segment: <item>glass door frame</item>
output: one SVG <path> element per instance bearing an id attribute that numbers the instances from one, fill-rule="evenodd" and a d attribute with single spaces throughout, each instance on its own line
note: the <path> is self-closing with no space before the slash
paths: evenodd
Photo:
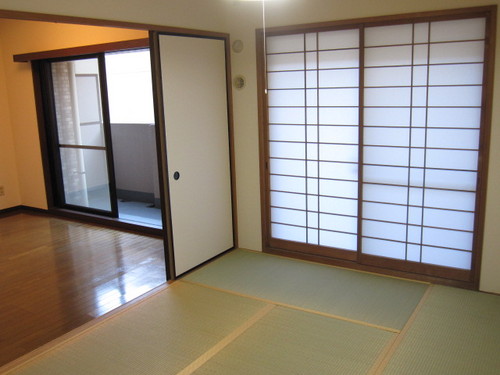
<path id="1" fill-rule="evenodd" d="M 54 186 L 52 197 L 54 206 L 80 212 L 99 215 L 114 218 L 118 218 L 118 208 L 116 192 L 116 186 L 112 145 L 107 88 L 105 62 L 105 53 L 96 53 L 83 55 L 49 59 L 39 61 L 40 66 L 42 95 L 45 109 L 44 114 L 45 119 L 48 145 L 48 150 L 52 172 L 52 186 Z M 60 143 L 58 133 L 58 126 L 56 116 L 56 111 L 51 68 L 51 64 L 59 62 L 83 60 L 97 58 L 99 74 L 100 103 L 104 137 L 104 146 L 69 146 Z M 67 203 L 64 192 L 61 157 L 60 152 L 61 148 L 72 148 L 94 150 L 102 150 L 106 152 L 106 161 L 110 207 L 109 211 Z"/>

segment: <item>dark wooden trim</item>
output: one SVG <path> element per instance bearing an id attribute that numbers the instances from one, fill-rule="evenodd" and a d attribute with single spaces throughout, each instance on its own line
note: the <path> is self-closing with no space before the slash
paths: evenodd
<path id="1" fill-rule="evenodd" d="M 226 80 L 228 128 L 229 155 L 230 171 L 231 192 L 232 212 L 233 236 L 233 248 L 239 248 L 238 213 L 237 197 L 236 180 L 236 166 L 235 168 L 236 160 L 235 153 L 234 128 L 233 101 L 231 63 L 231 51 L 229 34 L 224 39 L 225 56 L 226 64 Z"/>
<path id="2" fill-rule="evenodd" d="M 168 178 L 168 168 L 166 155 L 166 140 L 165 119 L 163 101 L 163 91 L 159 39 L 159 33 L 155 31 L 149 31 L 150 43 L 151 65 L 154 106 L 157 154 L 160 194 L 162 205 L 163 236 L 166 265 L 167 280 L 174 280 L 176 277 L 175 262 L 173 248 L 173 233 L 170 200 L 170 188 Z"/>
<path id="3" fill-rule="evenodd" d="M 13 215 L 25 212 L 34 213 L 44 214 L 48 213 L 48 211 L 44 209 L 37 208 L 23 205 L 17 205 L 19 206 L 15 206 L 0 210 L 0 217 L 4 217 Z"/>
<path id="4" fill-rule="evenodd" d="M 280 249 L 292 251 L 297 252 L 302 252 L 320 256 L 352 261 L 356 261 L 357 257 L 357 252 L 318 245 L 309 244 L 296 242 L 273 238 L 268 241 L 270 248 Z M 356 236 L 356 233 L 351 235 Z"/>
<path id="5" fill-rule="evenodd" d="M 45 51 L 13 55 L 13 62 L 27 62 L 35 60 L 49 59 L 58 58 L 80 56 L 92 54 L 93 55 L 100 53 L 126 50 L 146 48 L 149 48 L 149 39 L 145 38 L 141 39 L 131 40 L 83 46 Z"/>
<path id="6" fill-rule="evenodd" d="M 267 247 L 264 252 L 270 254 L 308 261 L 316 262 L 333 266 L 351 269 L 359 271 L 380 274 L 394 277 L 420 281 L 449 286 L 458 287 L 466 289 L 476 289 L 472 282 L 456 280 L 405 271 L 403 271 L 366 264 L 361 264 L 355 261 L 346 260 L 317 255 L 314 255 L 303 252 L 287 250 L 277 248 Z"/>
<path id="7" fill-rule="evenodd" d="M 477 185 L 476 213 L 474 227 L 475 234 L 473 246 L 472 269 L 471 280 L 475 287 L 475 289 L 479 289 L 484 235 L 488 174 L 490 142 L 491 136 L 492 111 L 493 105 L 493 90 L 494 82 L 497 15 L 496 6 L 493 7 L 486 17 L 487 38 L 485 42 L 485 48 L 483 84 L 481 129 L 479 145 L 480 150 L 478 163 L 479 169 Z"/>
<path id="8" fill-rule="evenodd" d="M 375 26 L 384 26 L 402 24 L 410 22 L 421 22 L 447 20 L 453 20 L 476 17 L 487 17 L 497 11 L 497 5 L 490 5 L 486 6 L 464 8 L 422 12 L 398 14 L 391 15 L 330 21 L 315 23 L 302 24 L 272 27 L 266 28 L 266 36 L 284 35 L 292 33 L 297 33 L 316 32 L 357 28 L 363 25 L 370 27 Z M 256 30 L 262 33 L 262 29 Z"/>
<path id="9" fill-rule="evenodd" d="M 151 31 L 165 32 L 183 35 L 196 35 L 200 34 L 215 37 L 222 37 L 228 34 L 212 31 L 176 27 L 172 27 L 161 25 L 146 24 L 140 23 L 122 21 L 98 19 L 72 16 L 58 15 L 29 12 L 6 10 L 0 10 L 0 18 L 15 19 L 29 21 L 40 21 L 71 24 L 106 27 L 111 27 L 140 30 Z"/>

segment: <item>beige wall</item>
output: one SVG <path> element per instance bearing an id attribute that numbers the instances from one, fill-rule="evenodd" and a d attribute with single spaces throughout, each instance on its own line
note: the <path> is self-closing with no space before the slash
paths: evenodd
<path id="1" fill-rule="evenodd" d="M 255 41 L 255 29 L 262 27 L 261 2 L 237 3 L 233 0 L 151 0 L 146 3 L 141 0 L 89 0 L 84 2 L 61 0 L 26 0 L 21 3 L 17 0 L 0 0 L 0 9 L 6 9 L 146 23 L 230 32 L 232 40 L 241 39 L 245 45 L 243 52 L 232 55 L 232 74 L 243 74 L 247 79 L 247 88 L 233 91 L 235 128 L 239 234 L 240 246 L 257 250 L 261 248 L 257 107 Z M 423 11 L 484 5 L 498 4 L 499 0 L 484 1 L 480 0 L 277 0 L 266 4 L 267 26 L 276 26 Z M 500 196 L 495 186 L 500 186 L 500 114 L 494 105 L 490 162 L 489 181 L 481 283 L 482 290 L 500 293 L 500 252 L 499 248 L 500 236 L 495 227 L 500 217 Z M 18 161 L 23 204 L 28 204 L 28 197 L 24 190 L 31 184 L 43 192 L 39 177 L 29 176 L 22 172 L 28 165 Z M 16 147 L 24 150 L 36 137 L 30 136 L 26 142 L 16 141 Z M 44 198 L 37 196 L 33 201 L 37 207 Z M 495 89 L 499 88 L 500 74 L 496 74 Z M 31 134 L 37 134 L 31 123 Z"/>

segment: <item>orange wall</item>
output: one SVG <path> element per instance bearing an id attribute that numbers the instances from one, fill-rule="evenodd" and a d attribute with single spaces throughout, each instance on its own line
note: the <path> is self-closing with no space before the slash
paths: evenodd
<path id="1" fill-rule="evenodd" d="M 14 63 L 11 56 L 18 54 L 78 46 L 147 37 L 147 32 L 143 31 L 49 23 L 11 20 L 0 20 L 0 49 L 3 53 L 0 57 L 0 78 L 3 73 L 5 78 L 0 85 L 1 135 L 6 134 L 5 140 L 0 141 L 0 154 L 1 160 L 0 177 L 0 185 L 4 184 L 6 195 L 0 198 L 0 209 L 6 208 L 22 204 L 28 206 L 40 208 L 47 208 L 36 113 L 31 68 L 29 63 Z M 5 102 L 9 103 L 5 109 Z"/>

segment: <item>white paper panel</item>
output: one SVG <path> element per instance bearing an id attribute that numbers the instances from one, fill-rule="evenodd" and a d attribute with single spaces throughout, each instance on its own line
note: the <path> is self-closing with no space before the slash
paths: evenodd
<path id="1" fill-rule="evenodd" d="M 423 186 L 424 173 L 424 169 L 420 168 L 410 168 L 410 186 Z"/>
<path id="2" fill-rule="evenodd" d="M 407 221 L 409 224 L 418 225 L 422 225 L 422 215 L 423 209 L 420 207 L 409 206 L 407 212 L 408 218 L 407 216 Z"/>
<path id="3" fill-rule="evenodd" d="M 337 214 L 345 215 L 349 215 L 356 216 L 357 214 L 357 200 L 353 199 L 338 198 L 326 197 L 322 196 L 319 198 L 320 210 L 321 212 Z"/>
<path id="4" fill-rule="evenodd" d="M 359 83 L 359 69 L 342 69 L 338 70 L 323 70 L 319 71 L 319 87 L 358 87 Z"/>
<path id="5" fill-rule="evenodd" d="M 365 145 L 375 145 L 398 146 L 409 146 L 409 128 L 372 128 L 368 127 L 364 129 L 363 139 Z"/>
<path id="6" fill-rule="evenodd" d="M 304 90 L 302 89 L 300 90 L 268 90 L 268 106 L 305 106 L 305 97 Z"/>
<path id="7" fill-rule="evenodd" d="M 317 106 L 318 104 L 318 95 L 319 91 L 316 89 L 307 89 L 306 92 L 306 101 L 305 105 L 304 103 L 301 105 L 310 106 Z"/>
<path id="8" fill-rule="evenodd" d="M 365 164 L 372 164 L 398 166 L 407 166 L 409 162 L 409 148 L 379 147 L 365 146 L 363 150 Z"/>
<path id="9" fill-rule="evenodd" d="M 477 170 L 478 157 L 478 153 L 474 151 L 446 150 L 440 150 L 428 149 L 426 152 L 426 164 L 428 168 L 438 168 L 470 170 Z"/>
<path id="10" fill-rule="evenodd" d="M 429 79 L 430 85 L 461 85 L 474 84 L 481 85 L 483 78 L 483 64 L 463 64 L 459 65 L 440 65 L 430 66 Z"/>
<path id="11" fill-rule="evenodd" d="M 421 188 L 410 188 L 409 195 L 409 204 L 412 205 L 416 205 L 421 206 L 423 203 L 423 189 Z M 430 190 L 425 190 L 428 191 Z"/>
<path id="12" fill-rule="evenodd" d="M 405 25 L 382 26 L 374 27 L 369 27 L 365 28 L 365 45 L 368 46 L 395 45 L 398 44 L 411 44 L 413 39 L 413 28 L 411 24 L 407 24 Z"/>
<path id="13" fill-rule="evenodd" d="M 411 65 L 412 50 L 412 46 L 397 46 L 393 47 L 383 47 L 365 48 L 365 67 L 378 66 L 388 66 Z"/>
<path id="14" fill-rule="evenodd" d="M 427 43 L 422 45 L 415 45 L 413 48 L 413 64 L 415 65 L 419 65 L 423 64 L 427 65 L 429 61 L 429 52 Z"/>
<path id="15" fill-rule="evenodd" d="M 319 223 L 320 229 L 325 229 L 335 231 L 346 232 L 355 234 L 357 231 L 357 218 L 345 216 L 330 214 L 321 213 L 319 216 Z"/>
<path id="16" fill-rule="evenodd" d="M 297 125 L 269 125 L 269 139 L 272 141 L 294 141 L 305 142 L 305 126 Z"/>
<path id="17" fill-rule="evenodd" d="M 358 125 L 359 119 L 359 112 L 357 108 L 319 108 L 319 123 L 325 125 Z"/>
<path id="18" fill-rule="evenodd" d="M 409 126 L 410 122 L 410 109 L 406 108 L 364 108 L 364 126 Z"/>
<path id="19" fill-rule="evenodd" d="M 341 68 L 355 68 L 359 67 L 359 49 L 353 49 L 351 50 L 325 51 L 319 53 L 319 65 L 320 69 Z"/>
<path id="20" fill-rule="evenodd" d="M 365 106 L 379 106 L 383 107 L 388 106 L 396 107 L 401 106 L 410 106 L 411 102 L 411 88 L 366 88 L 364 91 L 364 102 Z"/>
<path id="21" fill-rule="evenodd" d="M 269 151 L 270 157 L 277 158 L 286 158 L 301 159 L 305 159 L 305 143 L 280 142 L 276 142 L 272 141 L 274 142 L 269 142 Z"/>
<path id="22" fill-rule="evenodd" d="M 318 145 L 316 144 L 307 144 L 307 159 L 310 160 L 318 160 Z"/>
<path id="23" fill-rule="evenodd" d="M 319 243 L 319 231 L 316 229 L 308 229 L 307 232 L 307 237 L 308 235 L 307 242 L 310 244 L 318 245 Z"/>
<path id="24" fill-rule="evenodd" d="M 307 161 L 307 177 L 319 177 L 319 162 L 315 161 Z"/>
<path id="25" fill-rule="evenodd" d="M 407 223 L 407 208 L 403 206 L 388 204 L 377 203 L 363 202 L 363 218 L 376 220 L 389 221 L 399 223 Z"/>
<path id="26" fill-rule="evenodd" d="M 425 150 L 423 149 L 411 149 L 410 152 L 410 166 L 413 167 L 424 167 L 425 157 L 424 159 L 425 154 Z"/>
<path id="27" fill-rule="evenodd" d="M 302 226 L 306 226 L 306 212 L 302 211 L 287 209 L 277 208 L 271 207 L 271 221 L 275 223 L 289 224 Z"/>
<path id="28" fill-rule="evenodd" d="M 426 127 L 427 119 L 427 115 L 428 109 L 426 108 L 412 108 L 411 113 L 412 113 L 411 124 L 412 122 L 412 127 Z"/>
<path id="29" fill-rule="evenodd" d="M 271 224 L 271 237 L 275 238 L 280 239 L 305 243 L 306 241 L 306 229 L 304 228 L 285 225 L 277 224 Z"/>
<path id="30" fill-rule="evenodd" d="M 428 106 L 434 106 L 456 107 L 465 106 L 481 106 L 482 88 L 478 86 L 457 86 L 453 87 L 429 87 L 429 99 Z"/>
<path id="31" fill-rule="evenodd" d="M 367 238 L 363 238 L 362 243 L 362 253 L 366 254 L 385 257 L 397 259 L 405 259 L 405 245 L 404 243 L 389 241 L 379 240 Z"/>
<path id="32" fill-rule="evenodd" d="M 425 196 L 425 206 L 429 207 L 444 208 L 463 210 L 470 211 L 474 211 L 475 207 L 475 202 L 476 194 L 469 192 L 464 192 L 450 191 L 430 189 L 426 189 Z"/>
<path id="33" fill-rule="evenodd" d="M 476 18 L 474 19 L 470 19 L 434 22 L 431 23 L 431 42 L 462 40 L 484 39 L 485 35 L 485 18 Z"/>
<path id="34" fill-rule="evenodd" d="M 413 85 L 418 86 L 423 86 L 427 85 L 428 79 L 428 67 L 426 66 L 414 66 L 413 69 Z"/>
<path id="35" fill-rule="evenodd" d="M 291 52 L 302 51 L 304 47 L 304 34 L 294 34 L 292 35 L 274 36 L 266 38 L 266 47 L 267 53 L 274 53 Z"/>
<path id="36" fill-rule="evenodd" d="M 269 55 L 267 58 L 267 67 L 268 71 L 300 70 L 304 68 L 304 53 L 291 53 L 289 54 L 285 54 Z"/>
<path id="37" fill-rule="evenodd" d="M 408 244 L 407 245 L 407 257 L 406 259 L 410 261 L 420 262 L 421 247 L 420 245 Z"/>
<path id="38" fill-rule="evenodd" d="M 306 69 L 317 69 L 318 67 L 318 56 L 317 52 L 307 52 L 306 55 Z"/>
<path id="39" fill-rule="evenodd" d="M 317 229 L 319 224 L 319 214 L 314 212 L 308 212 L 307 217 L 307 225 L 309 228 L 313 228 Z M 311 211 L 313 210 L 308 210 Z"/>
<path id="40" fill-rule="evenodd" d="M 319 148 L 319 156 L 320 160 L 327 161 L 338 161 L 353 162 L 357 162 L 358 158 L 358 146 L 344 145 L 339 145 L 321 144 Z"/>
<path id="41" fill-rule="evenodd" d="M 411 146 L 414 147 L 425 147 L 426 137 L 426 130 L 423 128 L 412 128 L 411 131 Z"/>
<path id="42" fill-rule="evenodd" d="M 353 126 L 320 126 L 319 131 L 321 142 L 326 143 L 343 143 L 358 144 L 358 128 Z"/>
<path id="43" fill-rule="evenodd" d="M 428 108 L 428 126 L 433 127 L 470 128 L 480 128 L 480 122 L 481 112 L 480 108 Z"/>
<path id="44" fill-rule="evenodd" d="M 407 227 L 408 231 L 407 236 L 408 234 L 407 241 L 407 242 L 412 243 L 420 244 L 421 243 L 422 233 L 422 227 L 420 226 L 408 225 Z"/>
<path id="45" fill-rule="evenodd" d="M 365 87 L 384 86 L 411 86 L 411 73 L 412 75 L 411 67 L 379 67 L 377 68 L 366 68 L 364 72 L 365 73 L 364 80 Z"/>
<path id="46" fill-rule="evenodd" d="M 363 186 L 363 200 L 370 201 L 392 203 L 402 204 L 406 204 L 408 200 L 408 188 L 404 187 L 379 185 L 366 183 Z"/>
<path id="47" fill-rule="evenodd" d="M 270 175 L 270 186 L 271 190 L 280 191 L 294 192 L 301 193 L 306 193 L 306 185 L 305 178 L 299 177 L 294 177 L 282 176 Z"/>
<path id="48" fill-rule="evenodd" d="M 430 64 L 443 63 L 453 63 L 476 62 L 483 62 L 484 50 L 484 42 L 480 41 L 475 42 L 464 42 L 444 43 L 434 44 L 430 46 Z"/>
<path id="49" fill-rule="evenodd" d="M 470 149 L 474 150 L 479 148 L 479 129 L 475 130 L 453 129 L 429 129 L 427 132 L 427 147 L 436 148 L 449 148 Z"/>
<path id="50" fill-rule="evenodd" d="M 315 195 L 319 194 L 319 182 L 317 178 L 307 178 L 307 193 L 310 194 Z"/>
<path id="51" fill-rule="evenodd" d="M 359 93 L 358 89 L 350 88 L 339 88 L 335 89 L 319 89 L 319 106 L 358 106 L 359 102 Z"/>
<path id="52" fill-rule="evenodd" d="M 320 50 L 331 49 L 335 49 L 350 48 L 359 47 L 359 29 L 352 29 L 350 30 L 343 30 L 323 32 L 318 33 L 318 40 Z"/>
<path id="53" fill-rule="evenodd" d="M 474 222 L 474 215 L 473 213 L 444 210 L 425 208 L 424 211 L 424 225 L 428 226 L 461 230 L 472 231 L 473 230 Z"/>
<path id="54" fill-rule="evenodd" d="M 317 43 L 317 33 L 309 33 L 305 35 L 305 39 L 306 49 L 308 51 L 315 50 L 318 48 Z"/>
<path id="55" fill-rule="evenodd" d="M 347 180 L 358 181 L 358 167 L 357 163 L 346 163 L 324 162 L 320 162 L 320 178 L 327 178 L 343 180 Z"/>
<path id="56" fill-rule="evenodd" d="M 318 72 L 316 71 L 307 71 L 306 74 L 306 87 L 309 88 L 317 88 L 318 86 Z"/>
<path id="57" fill-rule="evenodd" d="M 429 23 L 425 22 L 426 23 L 418 23 L 414 24 L 414 42 L 417 43 L 425 43 L 429 41 Z"/>
<path id="58" fill-rule="evenodd" d="M 307 115 L 306 113 L 307 119 L 307 124 L 318 124 L 318 108 L 307 108 Z"/>
<path id="59" fill-rule="evenodd" d="M 305 210 L 306 208 L 306 196 L 301 194 L 286 193 L 280 192 L 271 192 L 270 199 L 271 197 L 271 206 L 280 207 L 291 208 Z"/>
<path id="60" fill-rule="evenodd" d="M 422 244 L 428 245 L 453 248 L 472 251 L 473 238 L 473 234 L 470 232 L 463 232 L 448 230 L 429 228 L 424 227 L 423 232 L 423 239 Z"/>
<path id="61" fill-rule="evenodd" d="M 282 89 L 305 88 L 305 76 L 304 72 L 298 71 L 293 71 L 291 72 L 272 72 L 267 74 L 267 83 L 269 89 Z"/>
<path id="62" fill-rule="evenodd" d="M 471 266 L 471 253 L 462 251 L 444 249 L 425 246 L 422 246 L 422 262 L 424 263 L 438 265 L 463 269 L 470 270 Z"/>
<path id="63" fill-rule="evenodd" d="M 269 115 L 269 122 L 272 124 L 305 124 L 305 116 L 304 109 L 300 108 L 274 108 L 270 107 L 268 111 Z"/>
<path id="64" fill-rule="evenodd" d="M 363 220 L 363 236 L 395 240 L 400 241 L 406 241 L 406 225 L 402 224 L 397 224 L 389 223 L 367 220 Z"/>
<path id="65" fill-rule="evenodd" d="M 358 194 L 358 182 L 344 181 L 331 180 L 319 179 L 319 191 L 321 195 L 326 195 L 342 197 L 351 198 L 357 198 Z"/>
<path id="66" fill-rule="evenodd" d="M 300 176 L 305 176 L 305 168 L 306 162 L 301 160 L 294 160 L 274 159 L 270 158 L 270 172 L 273 174 L 291 175 Z"/>
<path id="67" fill-rule="evenodd" d="M 476 185 L 477 173 L 475 172 L 450 171 L 434 170 L 426 170 L 426 186 L 431 187 L 458 190 L 474 191 L 476 189 Z"/>
<path id="68" fill-rule="evenodd" d="M 412 96 L 411 101 L 412 99 L 412 105 L 418 107 L 425 107 L 427 104 L 427 87 L 416 87 L 412 88 Z"/>
<path id="69" fill-rule="evenodd" d="M 406 186 L 408 182 L 408 168 L 400 167 L 394 167 L 372 166 L 363 166 L 364 182 L 382 183 L 387 184 L 392 184 Z"/>
<path id="70" fill-rule="evenodd" d="M 308 211 L 312 211 L 319 212 L 319 197 L 315 195 L 308 195 L 307 198 L 307 209 Z"/>
<path id="71" fill-rule="evenodd" d="M 357 247 L 357 236 L 343 233 L 339 233 L 326 231 L 320 231 L 320 245 L 325 246 L 337 248 L 352 251 L 356 251 Z"/>

